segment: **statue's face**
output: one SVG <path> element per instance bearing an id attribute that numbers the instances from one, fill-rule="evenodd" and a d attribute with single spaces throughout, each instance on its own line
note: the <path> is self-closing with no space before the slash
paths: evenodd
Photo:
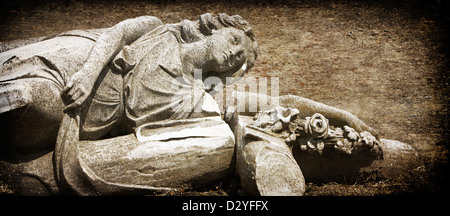
<path id="1" fill-rule="evenodd" d="M 225 28 L 213 32 L 213 33 L 207 40 L 207 49 L 211 59 L 210 67 L 210 71 L 219 72 L 227 72 L 231 70 L 236 69 L 237 70 L 243 66 L 247 59 L 249 49 L 253 44 L 250 38 L 247 37 L 243 31 L 233 28 Z"/>

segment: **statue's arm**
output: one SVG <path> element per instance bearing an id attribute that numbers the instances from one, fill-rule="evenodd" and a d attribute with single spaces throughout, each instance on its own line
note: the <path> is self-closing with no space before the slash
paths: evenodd
<path id="1" fill-rule="evenodd" d="M 285 95 L 277 97 L 274 97 L 263 94 L 253 93 L 246 93 L 234 91 L 233 93 L 233 97 L 237 98 L 238 101 L 244 99 L 246 105 L 252 102 L 258 102 L 257 111 L 267 110 L 275 108 L 276 106 L 280 106 L 293 108 L 297 108 L 300 112 L 300 116 L 302 118 L 311 116 L 316 113 L 319 113 L 325 116 L 329 120 L 331 125 L 342 126 L 346 125 L 353 128 L 359 132 L 366 131 L 370 132 L 374 136 L 378 137 L 377 131 L 371 127 L 367 125 L 361 120 L 350 112 L 343 110 L 315 101 L 298 96 L 292 95 Z M 247 115 L 255 115 L 257 112 L 248 112 L 252 110 L 247 109 L 243 112 L 240 112 L 240 114 Z M 266 101 L 268 102 L 266 106 L 261 106 L 261 101 Z M 260 99 L 265 96 L 265 100 Z"/>
<path id="2" fill-rule="evenodd" d="M 115 25 L 100 36 L 91 50 L 84 64 L 80 70 L 72 76 L 66 85 L 62 93 L 63 98 L 67 101 L 66 110 L 70 110 L 79 106 L 83 103 L 90 94 L 95 83 L 100 73 L 103 69 L 117 54 L 124 46 L 130 44 L 146 33 L 163 24 L 158 18 L 150 16 L 142 16 L 136 18 L 123 21 Z"/>
<path id="3" fill-rule="evenodd" d="M 367 131 L 371 133 L 376 136 L 378 136 L 377 131 L 367 125 L 361 120 L 353 114 L 347 111 L 343 110 L 315 101 L 301 97 L 293 95 L 285 95 L 279 97 L 279 102 L 281 106 L 297 108 L 300 112 L 303 117 L 311 116 L 316 113 L 319 113 L 325 116 L 329 120 L 331 125 L 342 126 L 346 125 L 352 127 L 358 132 Z"/>

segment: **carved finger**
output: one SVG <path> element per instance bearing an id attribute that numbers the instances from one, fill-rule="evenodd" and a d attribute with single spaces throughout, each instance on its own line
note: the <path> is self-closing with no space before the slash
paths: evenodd
<path id="1" fill-rule="evenodd" d="M 69 99 L 73 99 L 75 95 L 76 95 L 79 90 L 80 89 L 74 88 L 70 89 L 71 90 L 67 93 L 66 97 Z"/>
<path id="2" fill-rule="evenodd" d="M 74 82 L 70 80 L 64 88 L 62 92 L 61 91 L 61 95 L 67 95 L 70 90 L 72 89 Z"/>
<path id="3" fill-rule="evenodd" d="M 63 87 L 65 88 L 61 91 L 61 96 L 63 96 L 67 95 L 68 91 L 72 88 L 70 88 L 66 86 L 67 87 Z"/>
<path id="4" fill-rule="evenodd" d="M 78 99 L 78 101 L 76 101 L 70 104 L 65 107 L 64 112 L 66 112 L 74 109 L 80 106 L 82 102 L 81 103 Z"/>
<path id="5" fill-rule="evenodd" d="M 72 97 L 71 97 L 73 101 L 78 101 L 83 95 L 84 97 L 84 92 L 82 91 L 76 91 Z"/>
<path id="6" fill-rule="evenodd" d="M 64 112 L 66 112 L 70 111 L 75 108 L 76 104 L 75 106 L 75 103 L 70 103 L 72 104 L 67 105 L 64 110 Z"/>

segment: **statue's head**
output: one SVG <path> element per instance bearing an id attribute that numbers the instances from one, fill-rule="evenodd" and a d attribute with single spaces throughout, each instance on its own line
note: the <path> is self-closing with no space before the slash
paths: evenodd
<path id="1" fill-rule="evenodd" d="M 208 71 L 204 71 L 207 77 L 215 76 L 221 78 L 224 82 L 226 77 L 238 78 L 243 76 L 248 70 L 254 66 L 258 53 L 257 43 L 252 29 L 244 19 L 238 15 L 229 16 L 223 13 L 213 17 L 209 12 L 200 16 L 197 21 L 184 20 L 177 24 L 169 25 L 175 35 L 180 43 L 191 43 L 203 40 L 207 42 L 206 48 L 214 60 L 212 65 Z"/>
<path id="2" fill-rule="evenodd" d="M 207 36 L 209 51 L 216 61 L 216 68 L 212 69 L 210 73 L 211 76 L 217 76 L 223 78 L 228 77 L 232 77 L 236 78 L 241 77 L 251 68 L 253 67 L 258 55 L 258 47 L 253 30 L 243 18 L 238 15 L 230 16 L 222 13 L 215 17 L 208 13 L 200 16 L 199 23 L 199 28 L 202 34 Z"/>
<path id="3" fill-rule="evenodd" d="M 252 67 L 256 58 L 256 44 L 250 38 L 246 36 L 244 32 L 235 28 L 224 28 L 213 31 L 214 33 L 206 39 L 206 50 L 212 60 L 212 66 L 210 67 L 210 71 L 215 74 L 219 74 L 233 72 L 233 73 L 241 69 L 245 71 Z"/>

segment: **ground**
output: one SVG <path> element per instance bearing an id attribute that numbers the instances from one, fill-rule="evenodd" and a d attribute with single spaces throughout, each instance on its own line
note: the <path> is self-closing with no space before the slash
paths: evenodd
<path id="1" fill-rule="evenodd" d="M 256 64 L 246 76 L 267 77 L 279 77 L 280 95 L 291 94 L 301 96 L 349 111 L 377 130 L 382 138 L 398 140 L 412 145 L 421 155 L 422 166 L 412 170 L 409 177 L 381 179 L 365 182 L 334 182 L 322 183 L 308 182 L 306 195 L 376 195 L 414 193 L 437 193 L 447 188 L 448 134 L 448 57 L 446 40 L 448 17 L 445 13 L 448 8 L 448 1 L 374 1 L 262 1 L 180 1 L 77 1 L 71 0 L 51 2 L 41 0 L 26 2 L 5 1 L 1 10 L 0 41 L 7 43 L 15 40 L 52 35 L 68 30 L 110 27 L 122 20 L 143 15 L 153 15 L 168 23 L 178 22 L 183 19 L 197 19 L 199 15 L 208 12 L 214 14 L 223 13 L 240 15 L 250 23 L 255 32 L 260 51 Z M 239 195 L 239 186 L 235 179 L 227 179 L 208 188 L 172 193 L 176 195 Z"/>

